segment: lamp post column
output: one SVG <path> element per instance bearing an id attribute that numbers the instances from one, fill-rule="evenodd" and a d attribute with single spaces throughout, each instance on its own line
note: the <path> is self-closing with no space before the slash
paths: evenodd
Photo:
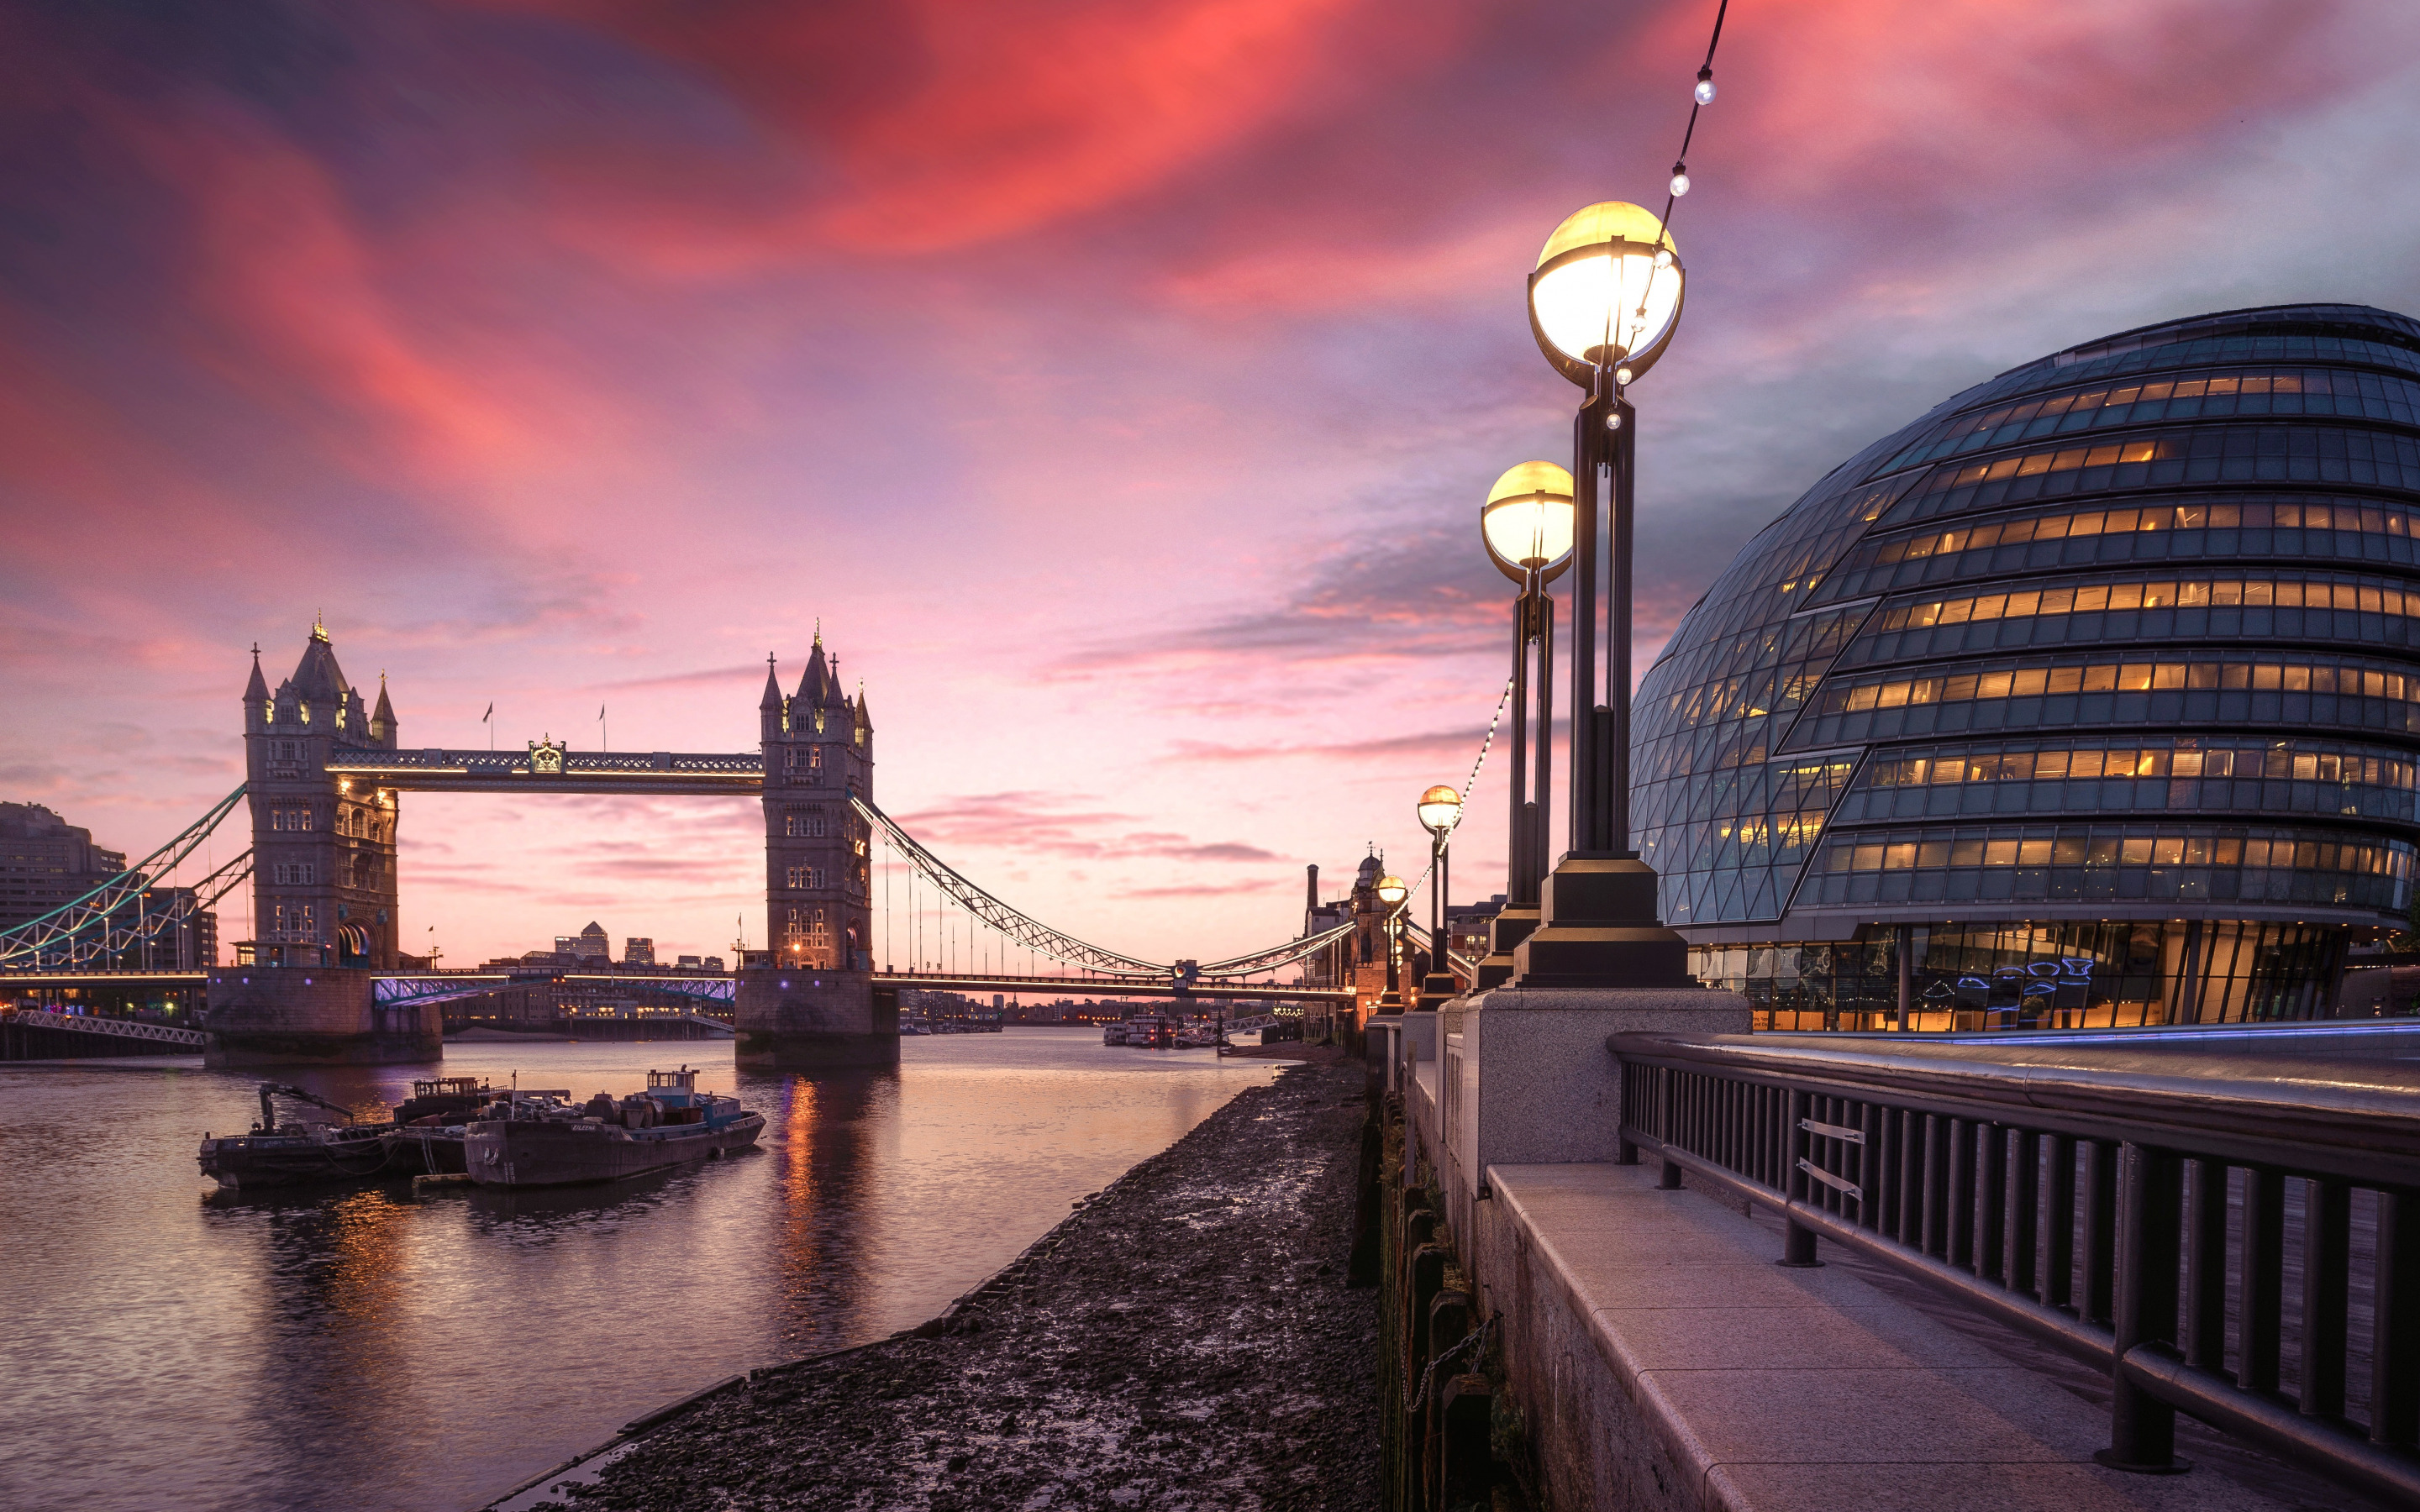
<path id="1" fill-rule="evenodd" d="M 1583 405 L 1575 420 L 1575 552 L 1572 645 L 1574 699 L 1570 847 L 1541 888 L 1541 926 L 1515 949 L 1512 984 L 1520 987 L 1660 988 L 1691 986 L 1686 940 L 1661 924 L 1655 873 L 1629 848 L 1629 732 L 1631 607 L 1631 535 L 1635 410 L 1608 383 Z M 1600 539 L 1608 552 L 1607 612 L 1600 628 L 1597 600 Z M 1601 694 L 1596 671 L 1597 638 L 1606 635 L 1606 676 Z M 1610 500 L 1599 485 L 1599 468 L 1611 469 Z M 1600 533 L 1600 502 L 1611 508 Z"/>

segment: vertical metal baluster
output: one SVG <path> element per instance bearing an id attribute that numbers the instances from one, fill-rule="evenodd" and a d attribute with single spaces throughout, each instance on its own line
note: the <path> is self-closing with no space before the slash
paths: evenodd
<path id="1" fill-rule="evenodd" d="M 2339 1419 L 2344 1412 L 2349 1300 L 2350 1186 L 2341 1181 L 2305 1180 L 2303 1266 L 2302 1364 L 2297 1396 L 2304 1416 Z"/>
<path id="2" fill-rule="evenodd" d="M 1950 1120 L 1943 1116 L 1929 1114 L 1925 1116 L 1924 1182 L 1922 1200 L 1922 1248 L 1926 1254 L 1945 1258 L 1948 1250 L 1949 1210 Z"/>
<path id="3" fill-rule="evenodd" d="M 2118 1149 L 2115 1146 L 2096 1139 L 2086 1144 L 2084 1167 L 2083 1287 L 2078 1314 L 2082 1320 L 2107 1326 L 2112 1322 L 2118 1184 Z"/>
<path id="4" fill-rule="evenodd" d="M 2076 1139 L 2058 1134 L 2050 1139 L 2049 1187 L 2045 1201 L 2046 1248 L 2041 1301 L 2049 1307 L 2069 1308 L 2073 1300 L 2076 1204 Z"/>
<path id="5" fill-rule="evenodd" d="M 2244 1176 L 2243 1209 L 2238 1314 L 2240 1334 L 2239 1386 L 2247 1392 L 2274 1393 L 2280 1385 L 2283 1273 L 2285 1179 L 2281 1173 L 2246 1168 Z"/>
<path id="6" fill-rule="evenodd" d="M 1744 1148 L 1741 1136 L 1747 1088 L 1744 1083 L 1734 1081 L 1726 1083 L 1724 1124 L 1724 1162 L 1726 1168 L 1738 1171 L 1743 1164 Z"/>
<path id="7" fill-rule="evenodd" d="M 1626 1061 L 1617 1061 L 1620 1068 L 1619 1083 L 1621 1099 L 1618 1129 L 1617 1164 L 1622 1165 L 1636 1165 L 1639 1163 L 1637 1148 L 1628 1136 L 1629 1132 L 1639 1125 L 1640 1068 Z"/>
<path id="8" fill-rule="evenodd" d="M 2222 1160 L 2197 1159 L 2189 1162 L 2190 1181 L 2185 1239 L 2185 1351 L 2187 1364 L 2215 1371 L 2223 1370 L 2225 1347 L 2226 1222 L 2228 1211 L 2228 1167 Z"/>
<path id="9" fill-rule="evenodd" d="M 1809 1148 L 1808 1133 L 1800 1127 L 1813 1100 L 1807 1093 L 1792 1090 L 1787 1109 L 1788 1140 L 1786 1144 L 1787 1193 L 1792 1199 L 1804 1202 L 1812 1180 L 1804 1170 L 1798 1169 L 1797 1161 L 1806 1157 Z M 1785 1252 L 1779 1263 L 1795 1269 L 1816 1266 L 1815 1233 L 1798 1223 L 1794 1218 L 1785 1218 Z"/>
<path id="10" fill-rule="evenodd" d="M 1659 1068 L 1659 1136 L 1668 1148 L 1678 1142 L 1680 1134 L 1677 1086 L 1679 1078 L 1670 1068 Z M 1681 1165 L 1669 1158 L 1668 1149 L 1662 1161 L 1659 1175 L 1659 1190 L 1679 1190 L 1682 1184 Z"/>
<path id="11" fill-rule="evenodd" d="M 2013 1148 L 2008 1178 L 2005 1216 L 2006 1252 L 2003 1269 L 2005 1283 L 2010 1289 L 2032 1294 L 2038 1290 L 2037 1263 L 2040 1140 L 2032 1131 L 2013 1130 L 2010 1134 Z"/>
<path id="12" fill-rule="evenodd" d="M 1949 1250 L 1947 1257 L 1949 1263 L 1962 1270 L 1972 1267 L 1974 1257 L 1976 1201 L 1976 1124 L 1971 1120 L 1953 1118 L 1950 1121 L 1950 1184 L 1948 1196 Z"/>
<path id="13" fill-rule="evenodd" d="M 1974 1271 L 1978 1279 L 1994 1282 L 2004 1276 L 2008 1130 L 1994 1123 L 1977 1125 L 1976 1232 L 1973 1257 Z"/>
<path id="14" fill-rule="evenodd" d="M 1861 1227 L 1879 1233 L 1885 1229 L 1892 1165 L 1887 1141 L 1891 1121 L 1885 1109 L 1879 1104 L 1868 1103 L 1861 1112 L 1861 1126 L 1867 1137 L 1859 1160 L 1859 1183 L 1865 1195 L 1859 1205 L 1859 1220 Z"/>
<path id="15" fill-rule="evenodd" d="M 1900 1126 L 1900 1176 L 1897 1195 L 1898 1241 L 1908 1247 L 1921 1249 L 1924 1242 L 1922 1222 L 1924 1184 L 1924 1116 L 1913 1110 L 1900 1110 L 1898 1116 Z"/>
<path id="16" fill-rule="evenodd" d="M 2138 1345 L 2173 1343 L 2177 1325 L 2182 1164 L 2174 1154 L 2128 1142 L 2122 1148 L 2118 1208 L 2111 1445 L 2095 1458 L 2115 1468 L 2163 1473 L 2183 1468 L 2174 1457 L 2175 1409 L 2130 1382 L 2121 1367 L 2125 1355 Z"/>
<path id="17" fill-rule="evenodd" d="M 2373 1443 L 2409 1449 L 2420 1444 L 2420 1195 L 2380 1191 L 2378 1195 L 2378 1233 L 2373 1301 L 2374 1308 L 2370 1439 Z"/>

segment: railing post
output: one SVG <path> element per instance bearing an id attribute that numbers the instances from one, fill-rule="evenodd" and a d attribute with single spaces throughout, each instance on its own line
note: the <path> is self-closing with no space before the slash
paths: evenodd
<path id="1" fill-rule="evenodd" d="M 2078 1318 L 2085 1322 L 2106 1323 L 2113 1318 L 2112 1285 L 2116 1253 L 2115 1231 L 2118 1184 L 2118 1152 L 2115 1146 L 2096 1140 L 2086 1143 L 2083 1239 L 2083 1285 L 2076 1299 Z"/>
<path id="2" fill-rule="evenodd" d="M 1659 1093 L 1659 1134 L 1668 1147 L 1678 1139 L 1677 1076 L 1669 1067 L 1658 1069 Z M 1658 1186 L 1658 1190 L 1679 1190 L 1682 1186 L 1681 1165 L 1668 1157 L 1662 1160 Z"/>
<path id="3" fill-rule="evenodd" d="M 1807 1201 L 1811 1180 L 1799 1163 L 1807 1157 L 1812 1142 L 1802 1124 L 1808 1116 L 1809 1094 L 1793 1089 L 1789 1093 L 1784 1191 L 1792 1202 Z M 1785 1249 L 1779 1264 L 1792 1268 L 1811 1268 L 1821 1264 L 1816 1256 L 1816 1234 L 1792 1219 L 1785 1218 Z"/>
<path id="4" fill-rule="evenodd" d="M 2184 1347 L 2188 1364 L 2216 1371 L 2223 1368 L 2226 1316 L 2226 1222 L 2227 1215 L 2228 1167 L 2222 1160 L 2197 1159 L 2191 1162 L 2191 1184 L 2187 1212 Z"/>
<path id="5" fill-rule="evenodd" d="M 2372 1353 L 2371 1442 L 2409 1449 L 2420 1441 L 2420 1196 L 2382 1191 L 2377 1195 L 2378 1207 Z"/>
<path id="6" fill-rule="evenodd" d="M 1617 1092 L 1619 1100 L 1617 1113 L 1617 1165 L 1635 1165 L 1640 1164 L 1637 1147 L 1627 1137 L 1627 1130 L 1637 1122 L 1637 1105 L 1641 1078 L 1637 1073 L 1640 1069 L 1632 1066 L 1616 1056 Z"/>
<path id="7" fill-rule="evenodd" d="M 2350 1186 L 2340 1181 L 2306 1178 L 2304 1181 L 2301 1372 L 2297 1400 L 2304 1415 L 2330 1419 L 2339 1418 L 2344 1412 L 2349 1304 Z"/>
<path id="8" fill-rule="evenodd" d="M 2166 1474 L 2191 1468 L 2174 1455 L 2175 1409 L 2131 1382 L 2123 1366 L 2127 1354 L 2137 1347 L 2173 1344 L 2177 1326 L 2182 1164 L 2175 1155 L 2129 1141 L 2121 1149 L 2118 1175 L 2111 1445 L 2094 1458 L 2114 1469 Z"/>

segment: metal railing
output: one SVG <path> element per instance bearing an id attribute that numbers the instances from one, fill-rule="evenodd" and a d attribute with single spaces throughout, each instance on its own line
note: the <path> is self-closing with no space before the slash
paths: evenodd
<path id="1" fill-rule="evenodd" d="M 118 1019 L 96 1015 L 66 1013 L 49 1010 L 22 1008 L 8 1011 L 6 1021 L 20 1026 L 61 1030 L 118 1038 L 173 1043 L 199 1050 L 208 1046 L 208 1035 L 201 1031 L 144 1021 Z"/>
<path id="2" fill-rule="evenodd" d="M 2119 1469 L 2172 1471 L 2177 1411 L 2403 1505 L 2420 1503 L 2420 1068 L 2404 1062 L 2224 1057 L 2176 1050 L 1962 1045 L 1845 1047 L 1810 1037 L 1619 1034 L 1607 1042 L 1620 1066 L 1621 1163 L 1656 1155 L 1667 1189 L 1690 1172 L 1784 1216 L 1783 1265 L 1814 1265 L 1817 1237 L 1853 1247 L 2111 1374 L 2112 1445 L 2097 1458 Z"/>

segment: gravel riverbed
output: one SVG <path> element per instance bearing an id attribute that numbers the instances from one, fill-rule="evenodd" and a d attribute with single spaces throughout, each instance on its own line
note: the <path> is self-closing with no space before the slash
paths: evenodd
<path id="1" fill-rule="evenodd" d="M 621 1453 L 590 1485 L 566 1485 L 539 1506 L 566 1508 L 1135 1509 L 1370 1509 L 1378 1506 L 1375 1292 L 1345 1287 L 1364 1103 L 1357 1066 L 1299 1065 L 1236 1097 L 1170 1149 L 1132 1168 L 987 1284 L 913 1334 L 755 1378 L 700 1403 Z"/>

